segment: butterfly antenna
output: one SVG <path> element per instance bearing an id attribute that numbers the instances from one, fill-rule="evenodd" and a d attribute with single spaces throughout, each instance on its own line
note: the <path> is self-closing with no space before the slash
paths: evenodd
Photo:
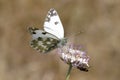
<path id="1" fill-rule="evenodd" d="M 73 34 L 68 35 L 68 38 L 72 38 L 73 37 L 83 33 L 85 31 L 81 31 Z"/>

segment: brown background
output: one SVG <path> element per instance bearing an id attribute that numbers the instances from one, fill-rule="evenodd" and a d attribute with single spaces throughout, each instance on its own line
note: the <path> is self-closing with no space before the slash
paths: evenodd
<path id="1" fill-rule="evenodd" d="M 58 54 L 57 56 L 56 51 L 53 51 L 46 55 L 38 53 L 29 46 L 29 42 L 31 38 L 31 37 L 27 30 L 27 27 L 31 26 L 35 26 L 41 28 L 39 29 L 43 29 L 43 25 L 47 12 L 50 8 L 55 8 L 59 14 L 60 17 L 64 26 L 65 32 L 66 37 L 68 37 L 72 34 L 78 33 L 78 32 L 82 31 L 82 33 L 73 37 L 69 37 L 69 42 L 72 42 L 76 44 L 82 44 L 85 49 L 90 57 L 90 66 L 89 72 L 83 72 L 76 69 L 75 68 L 72 70 L 70 80 L 119 80 L 120 78 L 120 0 L 0 0 L 0 80 L 65 80 L 65 75 L 67 71 L 68 67 L 64 62 L 60 60 Z"/>

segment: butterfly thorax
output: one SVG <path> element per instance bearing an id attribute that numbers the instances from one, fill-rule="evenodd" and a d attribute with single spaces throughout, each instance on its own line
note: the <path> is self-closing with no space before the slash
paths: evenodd
<path id="1" fill-rule="evenodd" d="M 66 45 L 67 41 L 67 39 L 65 38 L 62 39 L 61 38 L 58 44 L 58 47 L 62 47 L 62 46 Z"/>

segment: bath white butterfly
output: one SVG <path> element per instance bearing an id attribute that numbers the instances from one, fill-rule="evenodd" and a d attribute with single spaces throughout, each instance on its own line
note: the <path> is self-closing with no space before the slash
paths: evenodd
<path id="1" fill-rule="evenodd" d="M 67 43 L 67 39 L 65 38 L 64 37 L 64 30 L 62 24 L 58 15 L 55 9 L 51 8 L 48 12 L 47 16 L 44 23 L 44 30 L 40 30 L 37 28 L 29 27 L 28 29 L 32 36 L 32 41 L 30 43 L 31 46 L 38 51 L 42 53 L 46 53 L 58 47 L 62 47 L 63 46 Z"/>

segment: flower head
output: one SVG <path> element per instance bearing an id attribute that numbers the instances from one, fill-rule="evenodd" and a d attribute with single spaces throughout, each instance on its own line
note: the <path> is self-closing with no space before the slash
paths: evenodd
<path id="1" fill-rule="evenodd" d="M 60 57 L 65 63 L 70 64 L 74 67 L 75 67 L 82 71 L 86 71 L 87 72 L 89 67 L 88 63 L 89 59 L 89 56 L 87 56 L 85 51 L 82 51 L 80 46 L 71 45 L 67 45 L 63 47 L 58 49 L 59 50 L 58 54 L 59 52 Z"/>

